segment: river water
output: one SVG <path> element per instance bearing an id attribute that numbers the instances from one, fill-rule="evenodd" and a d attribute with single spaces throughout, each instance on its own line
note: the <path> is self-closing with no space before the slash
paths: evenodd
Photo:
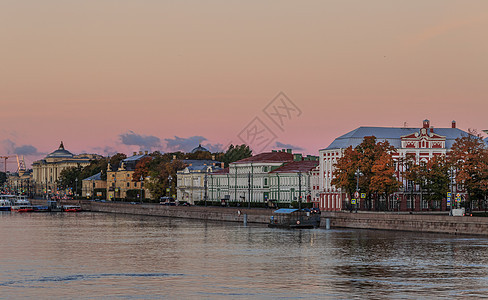
<path id="1" fill-rule="evenodd" d="M 95 213 L 19 213 L 1 212 L 0 217 L 0 298 L 24 298 L 51 299 L 55 298 L 154 299 L 333 299 L 450 298 L 476 298 L 488 296 L 488 238 L 360 230 L 293 230 L 271 229 L 263 226 L 178 219 Z"/>

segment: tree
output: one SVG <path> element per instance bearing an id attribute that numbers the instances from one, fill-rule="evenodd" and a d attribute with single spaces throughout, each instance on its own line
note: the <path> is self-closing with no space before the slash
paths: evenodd
<path id="1" fill-rule="evenodd" d="M 213 156 L 213 154 L 209 152 L 205 151 L 197 151 L 194 153 L 187 153 L 186 155 L 186 159 L 195 160 L 211 160 Z"/>
<path id="2" fill-rule="evenodd" d="M 228 167 L 230 163 L 246 158 L 251 157 L 252 155 L 252 151 L 248 146 L 244 144 L 235 146 L 231 144 L 226 152 L 217 156 L 217 160 L 224 162 L 224 167 Z"/>
<path id="3" fill-rule="evenodd" d="M 333 176 L 331 183 L 336 186 L 345 189 L 351 196 L 356 189 L 356 185 L 359 185 L 359 190 L 367 193 L 367 199 L 369 208 L 371 208 L 372 195 L 376 198 L 380 195 L 387 197 L 401 185 L 394 176 L 395 171 L 392 154 L 396 149 L 387 142 L 377 142 L 375 136 L 369 136 L 364 138 L 363 142 L 353 149 L 350 147 L 345 149 L 341 158 L 339 158 L 334 167 Z M 361 175 L 355 173 L 359 171 Z"/>
<path id="4" fill-rule="evenodd" d="M 376 160 L 371 169 L 372 173 L 370 185 L 370 192 L 374 193 L 378 195 L 383 195 L 386 199 L 400 188 L 401 184 L 397 179 L 395 175 L 395 168 L 393 158 L 391 153 L 384 152 L 380 157 Z"/>
<path id="5" fill-rule="evenodd" d="M 165 195 L 170 196 L 166 191 L 169 186 L 169 176 L 172 176 L 171 189 L 172 194 L 176 191 L 176 172 L 183 169 L 187 166 L 177 157 L 184 158 L 185 156 L 182 152 L 161 154 L 159 153 L 152 153 L 150 157 L 146 157 L 142 159 L 136 164 L 135 171 L 133 174 L 133 181 L 139 181 L 142 175 L 145 179 L 145 187 L 152 195 L 155 200 Z"/>
<path id="6" fill-rule="evenodd" d="M 82 168 L 78 163 L 78 167 L 73 167 L 67 168 L 61 171 L 60 174 L 57 184 L 58 188 L 63 189 L 67 189 L 71 188 L 73 189 L 73 193 L 75 193 L 77 188 L 75 185 L 77 181 L 81 183 L 82 178 L 81 177 Z"/>
<path id="7" fill-rule="evenodd" d="M 468 207 L 471 207 L 470 201 L 477 200 L 486 199 L 488 188 L 488 151 L 486 145 L 479 134 L 470 130 L 468 135 L 460 138 L 456 139 L 448 155 L 448 159 L 450 164 L 454 170 L 456 183 L 463 186 L 466 190 L 468 195 Z"/>
<path id="8" fill-rule="evenodd" d="M 433 208 L 433 201 L 439 201 L 444 198 L 449 189 L 449 165 L 445 157 L 445 156 L 436 155 L 427 161 L 421 161 L 419 164 L 411 165 L 408 169 L 406 177 L 419 187 L 422 199 L 423 200 L 429 202 L 429 208 Z"/>
<path id="9" fill-rule="evenodd" d="M 5 172 L 0 172 L 0 186 L 2 186 L 2 188 L 7 180 L 7 177 Z"/>
<path id="10" fill-rule="evenodd" d="M 331 184 L 335 186 L 343 189 L 351 195 L 353 194 L 356 188 L 356 184 L 355 173 L 359 166 L 359 152 L 355 151 L 350 145 L 349 147 L 345 149 L 341 158 L 339 158 L 334 166 L 333 177 Z"/>
<path id="11" fill-rule="evenodd" d="M 100 159 L 92 160 L 89 165 L 84 167 L 82 170 L 80 175 L 81 179 L 85 179 L 99 173 L 101 173 L 101 178 L 102 180 L 106 180 L 107 173 L 106 173 L 109 160 L 108 158 L 102 158 Z"/>
<path id="12" fill-rule="evenodd" d="M 121 161 L 127 158 L 127 155 L 126 155 L 122 153 L 118 153 L 109 158 L 109 164 L 111 171 L 117 171 Z"/>

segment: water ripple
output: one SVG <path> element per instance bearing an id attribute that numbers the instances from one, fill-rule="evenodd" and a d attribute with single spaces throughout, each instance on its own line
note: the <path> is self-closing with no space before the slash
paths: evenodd
<path id="1" fill-rule="evenodd" d="M 0 286 L 7 286 L 24 285 L 32 283 L 41 282 L 63 282 L 83 280 L 91 280 L 105 278 L 128 277 L 182 277 L 186 275 L 184 274 L 155 273 L 108 273 L 106 274 L 79 274 L 60 276 L 46 276 L 32 279 L 28 279 L 13 281 L 7 281 L 0 284 Z"/>

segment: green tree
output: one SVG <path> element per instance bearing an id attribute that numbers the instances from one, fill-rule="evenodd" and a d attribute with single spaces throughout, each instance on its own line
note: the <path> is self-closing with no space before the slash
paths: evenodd
<path id="1" fill-rule="evenodd" d="M 433 201 L 440 202 L 449 190 L 449 164 L 444 156 L 435 156 L 427 161 L 421 161 L 420 163 L 409 166 L 406 177 L 415 185 L 418 186 L 423 201 L 427 201 L 429 204 L 429 208 L 434 208 Z"/>
<path id="2" fill-rule="evenodd" d="M 230 163 L 246 158 L 253 156 L 252 155 L 252 151 L 248 146 L 244 144 L 235 146 L 231 144 L 225 153 L 220 153 L 222 154 L 217 155 L 217 160 L 224 162 L 224 167 L 228 167 Z"/>
<path id="3" fill-rule="evenodd" d="M 81 175 L 82 171 L 82 167 L 78 164 L 78 166 L 77 167 L 73 167 L 67 168 L 61 171 L 59 178 L 57 181 L 57 184 L 58 188 L 63 189 L 68 189 L 72 188 L 74 193 L 75 191 L 76 193 L 76 180 L 78 180 L 78 190 L 81 190 L 79 186 L 81 185 L 82 176 Z"/>
<path id="4" fill-rule="evenodd" d="M 106 180 L 107 173 L 106 173 L 109 160 L 108 158 L 100 158 L 102 159 L 98 159 L 91 161 L 89 165 L 84 167 L 81 172 L 80 177 L 83 179 L 85 179 L 101 172 L 101 176 L 102 180 Z"/>
<path id="5" fill-rule="evenodd" d="M 110 169 L 113 171 L 115 171 L 117 170 L 119 166 L 121 161 L 127 158 L 127 155 L 126 155 L 122 153 L 118 153 L 109 158 Z"/>
<path id="6" fill-rule="evenodd" d="M 7 181 L 7 177 L 5 172 L 0 172 L 0 187 L 3 187 L 6 181 Z"/>
<path id="7" fill-rule="evenodd" d="M 486 145 L 479 134 L 474 131 L 470 131 L 468 135 L 461 138 L 456 139 L 448 155 L 448 160 L 454 171 L 456 183 L 466 189 L 468 195 L 467 206 L 471 207 L 470 201 L 475 200 L 481 201 L 486 199 L 488 188 L 488 151 Z"/>

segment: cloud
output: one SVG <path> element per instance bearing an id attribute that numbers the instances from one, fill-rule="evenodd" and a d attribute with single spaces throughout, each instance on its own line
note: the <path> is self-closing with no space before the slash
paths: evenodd
<path id="1" fill-rule="evenodd" d="M 211 152 L 211 153 L 224 152 L 225 152 L 225 150 L 223 144 L 212 144 L 208 143 L 208 144 L 201 145 Z"/>
<path id="2" fill-rule="evenodd" d="M 134 145 L 138 146 L 142 149 L 148 149 L 156 148 L 161 146 L 161 142 L 160 138 L 153 136 L 149 136 L 141 135 L 137 134 L 132 131 L 127 132 L 129 133 L 120 134 L 119 136 L 123 145 Z"/>
<path id="3" fill-rule="evenodd" d="M 165 140 L 167 144 L 167 150 L 171 152 L 176 151 L 189 152 L 203 142 L 207 140 L 205 137 L 199 136 L 194 136 L 187 138 L 183 138 L 176 136 L 173 138 L 166 138 Z"/>
<path id="4" fill-rule="evenodd" d="M 36 147 L 35 147 L 31 145 L 22 145 L 24 146 L 16 147 L 14 153 L 20 155 L 27 155 L 25 156 L 32 155 L 37 155 L 39 154 Z"/>
<path id="5" fill-rule="evenodd" d="M 43 155 L 43 153 L 39 153 L 37 148 L 31 145 L 27 145 L 17 146 L 15 142 L 9 139 L 5 139 L 7 140 L 2 140 L 1 143 L 3 147 L 6 152 L 6 154 L 13 154 L 29 156 L 36 156 Z"/>
<path id="6" fill-rule="evenodd" d="M 301 150 L 305 150 L 303 148 L 293 145 L 289 144 L 285 144 L 278 141 L 277 141 L 275 146 L 278 148 L 285 149 Z"/>

